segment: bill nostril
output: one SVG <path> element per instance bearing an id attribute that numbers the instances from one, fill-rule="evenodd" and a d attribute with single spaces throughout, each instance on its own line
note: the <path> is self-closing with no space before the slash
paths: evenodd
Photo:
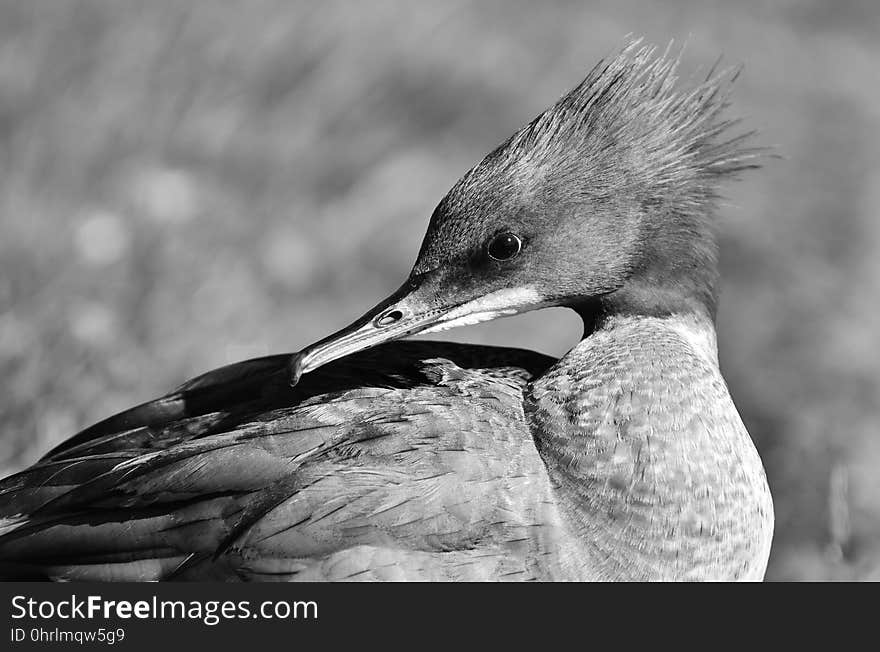
<path id="1" fill-rule="evenodd" d="M 393 309 L 381 315 L 374 320 L 374 325 L 378 327 L 383 327 L 391 325 L 403 318 L 403 314 L 401 310 Z"/>

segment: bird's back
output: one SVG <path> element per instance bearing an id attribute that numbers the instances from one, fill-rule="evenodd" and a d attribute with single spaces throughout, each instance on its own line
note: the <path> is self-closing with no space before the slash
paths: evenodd
<path id="1" fill-rule="evenodd" d="M 525 384 L 555 361 L 535 353 L 501 348 L 400 341 L 333 363 L 291 389 L 286 372 L 289 356 L 281 355 L 233 365 L 194 379 L 172 394 L 117 415 L 71 438 L 33 466 L 0 482 L 0 574 L 17 577 L 117 580 L 192 579 L 429 579 L 550 578 L 560 569 L 534 561 L 558 544 L 558 522 L 546 476 L 522 414 Z"/>

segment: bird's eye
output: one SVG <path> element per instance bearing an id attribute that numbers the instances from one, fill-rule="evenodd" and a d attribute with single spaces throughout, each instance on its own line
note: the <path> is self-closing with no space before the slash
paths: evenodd
<path id="1" fill-rule="evenodd" d="M 522 240 L 516 235 L 512 233 L 506 232 L 494 236 L 489 242 L 487 246 L 487 252 L 490 258 L 499 261 L 505 261 L 514 258 L 520 251 L 522 247 Z"/>

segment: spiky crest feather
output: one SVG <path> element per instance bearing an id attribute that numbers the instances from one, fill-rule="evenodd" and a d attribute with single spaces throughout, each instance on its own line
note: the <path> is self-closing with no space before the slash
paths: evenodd
<path id="1" fill-rule="evenodd" d="M 718 179 L 757 166 L 765 148 L 748 146 L 753 131 L 726 136 L 741 120 L 723 118 L 731 88 L 739 73 L 739 68 L 711 69 L 705 80 L 691 89 L 679 89 L 677 72 L 682 54 L 670 55 L 671 46 L 658 56 L 656 47 L 642 45 L 639 39 L 626 45 L 616 56 L 600 61 L 581 83 L 502 144 L 462 178 L 446 199 L 446 208 L 453 208 L 469 193 L 482 193 L 492 186 L 517 187 L 527 193 L 538 189 L 541 184 L 565 187 L 567 192 L 598 199 L 625 191 L 631 197 L 652 203 L 674 201 L 685 209 L 715 198 Z"/>

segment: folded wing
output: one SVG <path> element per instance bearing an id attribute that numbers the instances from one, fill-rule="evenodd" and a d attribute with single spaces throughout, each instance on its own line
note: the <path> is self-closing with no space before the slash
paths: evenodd
<path id="1" fill-rule="evenodd" d="M 526 382 L 553 361 L 541 355 L 517 350 L 402 341 L 334 363 L 290 389 L 285 373 L 289 356 L 273 356 L 225 367 L 190 381 L 173 393 L 105 420 L 65 442 L 36 464 L 0 483 L 0 576 L 26 578 L 121 580 L 196 579 L 288 580 L 295 579 L 476 579 L 508 573 L 520 578 L 537 574 L 529 548 L 541 545 L 534 528 L 545 528 L 550 517 L 542 505 L 547 481 L 522 415 L 522 392 Z"/>

